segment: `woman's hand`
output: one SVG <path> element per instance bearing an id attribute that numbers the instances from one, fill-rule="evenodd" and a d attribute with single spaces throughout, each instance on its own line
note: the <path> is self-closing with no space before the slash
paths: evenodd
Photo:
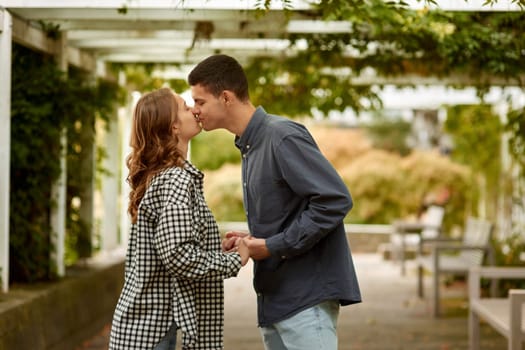
<path id="1" fill-rule="evenodd" d="M 245 232 L 235 231 L 230 231 L 226 233 L 225 237 L 222 241 L 221 244 L 223 252 L 232 252 L 236 250 L 235 248 L 237 247 L 241 238 L 249 236 L 249 234 Z"/>
<path id="2" fill-rule="evenodd" d="M 244 266 L 245 266 L 248 261 L 250 257 L 250 253 L 248 248 L 243 239 L 239 238 L 238 237 L 238 242 L 237 251 L 241 257 L 241 265 Z"/>

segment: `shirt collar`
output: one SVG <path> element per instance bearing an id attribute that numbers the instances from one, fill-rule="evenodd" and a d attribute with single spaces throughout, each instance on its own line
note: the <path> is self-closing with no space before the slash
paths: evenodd
<path id="1" fill-rule="evenodd" d="M 241 150 L 245 150 L 258 141 L 259 138 L 263 136 L 258 132 L 263 123 L 265 123 L 267 114 L 263 108 L 260 106 L 256 108 L 256 109 L 246 128 L 241 136 L 235 136 L 235 146 Z"/>
<path id="2" fill-rule="evenodd" d="M 196 178 L 201 179 L 204 177 L 204 174 L 191 163 L 190 161 L 186 160 L 185 159 L 184 168 L 185 170 L 189 172 L 192 176 Z"/>

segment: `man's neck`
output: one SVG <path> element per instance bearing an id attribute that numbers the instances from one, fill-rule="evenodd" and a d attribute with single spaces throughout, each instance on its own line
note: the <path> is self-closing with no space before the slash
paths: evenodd
<path id="1" fill-rule="evenodd" d="M 247 102 L 238 105 L 232 119 L 233 122 L 228 129 L 232 133 L 240 137 L 243 134 L 255 112 L 256 109 L 251 102 Z"/>

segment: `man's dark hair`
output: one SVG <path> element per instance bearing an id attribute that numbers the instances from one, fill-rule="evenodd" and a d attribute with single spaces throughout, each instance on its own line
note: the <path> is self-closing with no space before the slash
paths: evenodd
<path id="1" fill-rule="evenodd" d="M 225 90 L 229 90 L 235 93 L 238 99 L 246 102 L 249 98 L 247 78 L 241 65 L 233 58 L 229 56 L 221 54 L 217 54 L 209 57 L 200 62 L 189 74 L 188 79 L 190 86 L 200 85 L 217 98 Z"/>

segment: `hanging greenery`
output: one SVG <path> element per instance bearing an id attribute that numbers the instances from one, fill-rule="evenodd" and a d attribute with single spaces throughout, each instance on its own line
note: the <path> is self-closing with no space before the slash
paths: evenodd
<path id="1" fill-rule="evenodd" d="M 478 184 L 473 189 L 480 189 L 474 195 L 481 196 L 481 200 L 488 218 L 495 221 L 496 217 L 498 199 L 500 188 L 498 183 L 501 172 L 501 134 L 503 130 L 498 116 L 493 113 L 490 105 L 465 106 L 457 105 L 449 107 L 447 114 L 447 119 L 444 126 L 447 133 L 451 135 L 454 144 L 451 156 L 455 161 L 469 166 L 472 171 L 473 183 Z M 478 214 L 477 208 L 470 208 L 471 213 Z"/>
<path id="2" fill-rule="evenodd" d="M 401 1 L 397 3 L 380 0 L 321 0 L 312 15 L 327 20 L 347 21 L 351 30 L 340 34 L 300 33 L 287 36 L 291 42 L 290 51 L 298 54 L 270 58 L 262 56 L 254 59 L 247 69 L 251 79 L 253 100 L 262 104 L 271 104 L 273 109 L 291 116 L 309 114 L 311 107 L 316 107 L 325 112 L 331 110 L 342 110 L 347 107 L 358 111 L 382 106 L 378 94 L 380 87 L 373 88 L 374 81 L 365 82 L 359 81 L 364 71 L 372 72 L 380 78 L 410 77 L 408 84 L 415 84 L 424 77 L 440 78 L 445 85 L 462 86 L 477 86 L 482 97 L 488 86 L 501 84 L 525 86 L 525 11 L 509 12 L 447 12 L 439 10 L 413 10 Z M 486 1 L 488 6 L 496 1 Z"/>
<path id="3" fill-rule="evenodd" d="M 50 212 L 56 204 L 52 202 L 51 188 L 60 176 L 61 130 L 65 128 L 69 131 L 68 164 L 69 171 L 68 182 L 67 240 L 81 241 L 77 237 L 86 237 L 85 230 L 92 223 L 80 223 L 75 217 L 75 208 L 70 206 L 72 197 L 78 196 L 82 187 L 86 180 L 77 161 L 79 156 L 70 148 L 78 144 L 78 137 L 71 131 L 80 125 L 89 125 L 95 116 L 106 119 L 115 100 L 118 89 L 114 84 L 90 81 L 73 72 L 68 79 L 58 69 L 52 57 L 35 52 L 14 43 L 12 58 L 11 141 L 10 206 L 10 282 L 30 282 L 56 279 L 56 272 L 50 261 L 50 256 L 53 251 L 51 240 Z M 83 251 L 91 249 L 90 242 L 83 241 L 83 246 L 69 247 L 77 251 L 73 255 L 81 256 Z"/>

